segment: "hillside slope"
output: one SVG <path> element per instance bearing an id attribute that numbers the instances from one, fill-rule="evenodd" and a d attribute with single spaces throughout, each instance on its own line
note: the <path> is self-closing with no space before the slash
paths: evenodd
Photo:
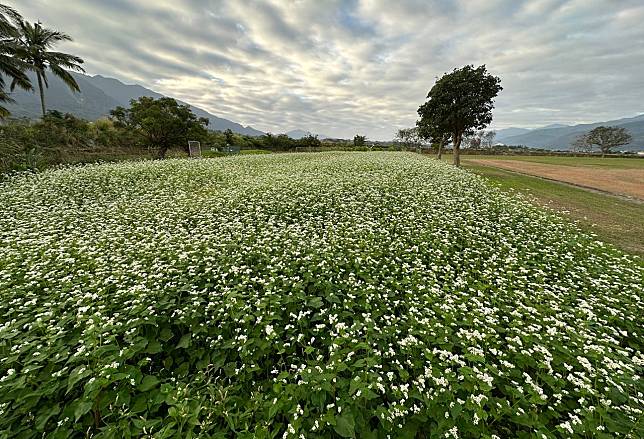
<path id="1" fill-rule="evenodd" d="M 131 99 L 137 99 L 143 96 L 159 98 L 163 95 L 137 84 L 126 84 L 118 80 L 99 75 L 91 76 L 78 73 L 72 73 L 81 88 L 81 93 L 74 93 L 59 79 L 51 75 L 48 77 L 49 87 L 46 91 L 45 96 L 47 108 L 69 113 L 92 120 L 107 116 L 111 110 L 117 106 L 128 106 Z M 40 104 L 37 93 L 16 90 L 12 95 L 15 103 L 7 105 L 13 116 L 24 118 L 36 118 L 40 116 Z M 209 122 L 209 129 L 223 131 L 230 128 L 233 132 L 255 136 L 262 136 L 263 132 L 214 115 L 204 110 L 181 101 L 177 102 L 191 106 L 192 111 L 198 116 L 207 118 Z M 31 83 L 36 83 L 34 76 Z"/>
<path id="2" fill-rule="evenodd" d="M 498 141 L 508 145 L 524 145 L 530 147 L 535 147 L 556 150 L 569 150 L 576 137 L 593 129 L 599 126 L 617 126 L 625 128 L 632 134 L 634 140 L 629 144 L 619 149 L 623 150 L 634 151 L 644 150 L 644 114 L 639 116 L 589 124 L 582 124 L 570 126 L 562 126 L 551 128 L 546 128 L 531 130 L 525 133 L 511 136 L 498 137 Z"/>

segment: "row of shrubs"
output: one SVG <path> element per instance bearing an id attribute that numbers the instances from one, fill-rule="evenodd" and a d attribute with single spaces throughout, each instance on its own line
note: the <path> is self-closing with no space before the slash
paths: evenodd
<path id="1" fill-rule="evenodd" d="M 59 164 L 106 160 L 115 160 L 151 156 L 150 152 L 140 144 L 139 139 L 132 131 L 115 127 L 112 121 L 106 119 L 91 122 L 52 110 L 39 121 L 19 120 L 4 121 L 0 127 L 0 173 L 16 170 L 39 169 Z"/>
<path id="2" fill-rule="evenodd" d="M 3 120 L 0 126 L 0 174 L 12 171 L 41 169 L 61 164 L 67 164 L 102 161 L 115 161 L 127 159 L 144 159 L 157 157 L 158 153 L 136 129 L 120 125 L 109 119 L 90 121 L 56 111 L 49 111 L 46 116 L 38 120 Z M 295 140 L 283 135 L 268 135 L 260 137 L 243 136 L 232 132 L 207 131 L 201 139 L 204 155 L 217 156 L 216 150 L 228 145 L 234 145 L 244 150 L 264 151 L 275 150 L 287 151 L 302 146 L 320 146 L 320 141 L 315 137 Z M 167 152 L 169 156 L 187 156 L 187 145 L 176 145 Z"/>
<path id="3" fill-rule="evenodd" d="M 36 120 L 14 119 L 0 121 L 0 175 L 12 171 L 36 170 L 58 165 L 103 161 L 117 161 L 129 159 L 147 159 L 159 157 L 159 150 L 151 145 L 146 136 L 139 128 L 109 118 L 90 121 L 57 111 L 49 111 L 42 119 Z M 207 157 L 226 155 L 222 150 L 227 146 L 232 146 L 244 153 L 287 152 L 332 150 L 378 150 L 383 149 L 383 145 L 369 146 L 355 146 L 350 140 L 327 143 L 311 135 L 298 139 L 293 139 L 285 134 L 274 135 L 270 133 L 259 137 L 238 134 L 228 130 L 224 132 L 208 130 L 201 130 L 194 140 L 201 141 L 203 155 Z M 161 156 L 175 157 L 188 155 L 187 142 L 179 142 Z M 394 145 L 390 147 L 394 149 L 402 149 Z"/>

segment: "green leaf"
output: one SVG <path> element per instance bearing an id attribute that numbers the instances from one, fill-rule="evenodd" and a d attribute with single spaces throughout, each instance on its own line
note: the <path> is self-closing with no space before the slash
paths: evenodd
<path id="1" fill-rule="evenodd" d="M 162 330 L 161 331 L 159 335 L 159 339 L 166 342 L 172 338 L 174 336 L 173 335 L 172 331 L 168 328 L 167 327 Z"/>
<path id="2" fill-rule="evenodd" d="M 60 408 L 59 404 L 55 404 L 51 409 L 40 415 L 37 417 L 35 425 L 37 431 L 44 431 L 47 422 L 52 416 L 56 415 L 60 412 Z"/>
<path id="3" fill-rule="evenodd" d="M 146 350 L 146 353 L 153 354 L 154 354 L 158 353 L 162 351 L 162 344 L 155 340 L 149 343 Z"/>
<path id="4" fill-rule="evenodd" d="M 143 379 L 141 383 L 139 384 L 138 389 L 143 392 L 148 391 L 154 388 L 159 383 L 159 379 L 155 376 L 151 375 L 146 375 Z"/>
<path id="5" fill-rule="evenodd" d="M 336 424 L 333 429 L 341 436 L 347 438 L 355 438 L 355 422 L 353 418 L 350 413 L 346 413 L 339 416 L 335 416 Z"/>
<path id="6" fill-rule="evenodd" d="M 318 297 L 314 297 L 308 301 L 308 306 L 311 307 L 318 309 L 322 307 L 323 306 L 323 302 L 322 298 Z"/>
<path id="7" fill-rule="evenodd" d="M 87 376 L 91 374 L 91 370 L 84 366 L 79 366 L 72 370 L 69 376 L 68 380 L 68 384 L 66 393 L 68 393 L 78 381 Z"/>
<path id="8" fill-rule="evenodd" d="M 321 407 L 325 404 L 326 400 L 326 393 L 323 391 L 316 391 L 311 394 L 311 402 L 316 406 Z"/>
<path id="9" fill-rule="evenodd" d="M 145 394 L 141 394 L 134 400 L 133 404 L 130 405 L 131 411 L 134 413 L 139 413 L 145 411 L 147 408 L 147 395 Z"/>
<path id="10" fill-rule="evenodd" d="M 84 415 L 90 411 L 93 405 L 93 402 L 89 401 L 82 401 L 77 404 L 77 405 L 74 412 L 75 418 L 77 422 L 83 415 Z"/>
<path id="11" fill-rule="evenodd" d="M 350 395 L 352 395 L 359 389 L 363 386 L 361 380 L 358 380 L 352 379 L 350 383 L 349 392 Z"/>
<path id="12" fill-rule="evenodd" d="M 185 348 L 184 349 L 189 347 L 191 343 L 191 334 L 187 334 L 183 336 L 182 336 L 179 342 L 176 347 L 177 349 L 181 348 Z"/>

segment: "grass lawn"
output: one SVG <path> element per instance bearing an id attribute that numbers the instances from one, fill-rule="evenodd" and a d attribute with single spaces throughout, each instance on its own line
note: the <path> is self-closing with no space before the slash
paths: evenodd
<path id="1" fill-rule="evenodd" d="M 550 207 L 578 222 L 584 229 L 594 232 L 602 240 L 633 253 L 644 255 L 644 204 L 632 202 L 590 191 L 564 184 L 490 167 L 470 164 L 465 159 L 464 166 L 478 174 L 487 177 L 490 181 L 506 191 L 512 191 L 528 195 L 537 204 Z M 528 159 L 569 159 L 558 157 L 524 157 Z M 627 161 L 640 162 L 640 160 L 622 159 L 605 159 L 605 161 Z M 602 159 L 588 159 L 589 163 L 594 160 Z M 584 160 L 586 158 L 570 158 Z"/>
<path id="2" fill-rule="evenodd" d="M 614 158 L 610 157 L 603 158 L 599 157 L 573 157 L 551 156 L 542 156 L 482 155 L 461 155 L 461 161 L 490 159 L 493 160 L 506 160 L 525 161 L 544 164 L 555 165 L 594 167 L 605 169 L 644 169 L 644 159 L 636 158 L 624 158 L 618 157 Z M 451 156 L 445 156 L 450 158 L 451 161 Z"/>

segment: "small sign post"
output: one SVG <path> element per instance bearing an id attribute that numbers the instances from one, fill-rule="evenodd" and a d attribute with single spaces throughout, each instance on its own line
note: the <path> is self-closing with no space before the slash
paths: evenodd
<path id="1" fill-rule="evenodd" d="M 201 151 L 200 142 L 198 141 L 188 141 L 189 151 L 189 156 L 192 158 L 201 158 Z"/>

